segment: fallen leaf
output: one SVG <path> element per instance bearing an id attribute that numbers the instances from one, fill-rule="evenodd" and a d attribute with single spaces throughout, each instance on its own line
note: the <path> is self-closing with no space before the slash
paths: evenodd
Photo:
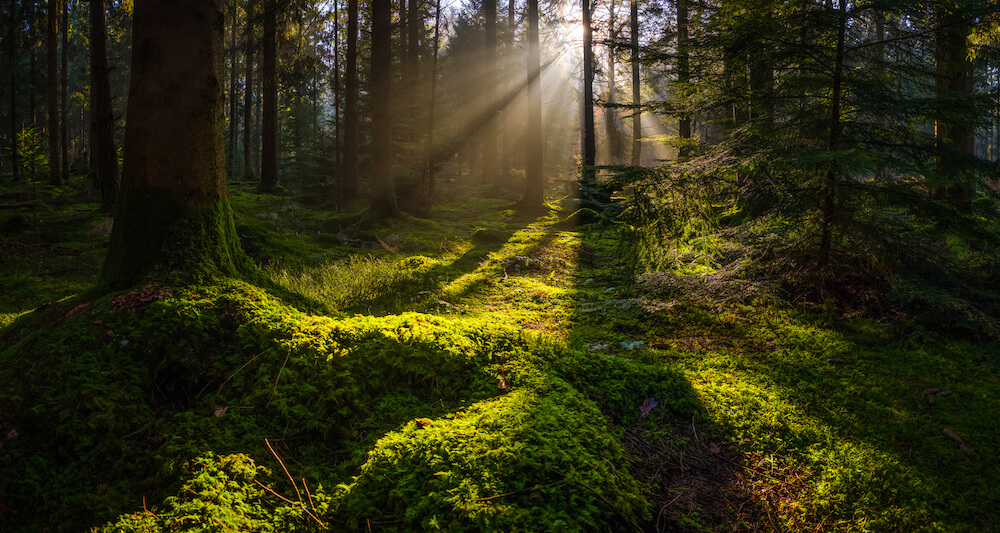
<path id="1" fill-rule="evenodd" d="M 498 376 L 498 388 L 503 390 L 507 390 L 507 384 L 506 384 L 504 376 Z"/>
<path id="2" fill-rule="evenodd" d="M 658 402 L 652 397 L 645 400 L 639 408 L 640 414 L 640 418 L 644 418 L 650 413 L 652 409 L 658 406 Z"/>
<path id="3" fill-rule="evenodd" d="M 432 421 L 431 421 L 427 419 L 417 419 L 416 421 L 419 426 L 419 427 L 423 428 L 428 427 L 433 425 Z"/>
<path id="4" fill-rule="evenodd" d="M 928 389 L 923 392 L 924 395 L 936 395 L 941 392 L 941 389 L 935 388 L 930 388 L 932 389 Z"/>
<path id="5" fill-rule="evenodd" d="M 933 395 L 929 395 L 928 398 L 928 404 L 932 406 L 934 406 L 936 403 L 936 397 Z"/>
<path id="6" fill-rule="evenodd" d="M 830 359 L 826 359 L 826 362 L 833 364 L 848 364 L 848 361 L 845 360 L 840 358 L 828 358 Z"/>
<path id="7" fill-rule="evenodd" d="M 217 408 L 214 412 L 214 416 L 219 417 L 223 416 L 228 410 L 228 407 L 219 407 L 221 408 Z"/>

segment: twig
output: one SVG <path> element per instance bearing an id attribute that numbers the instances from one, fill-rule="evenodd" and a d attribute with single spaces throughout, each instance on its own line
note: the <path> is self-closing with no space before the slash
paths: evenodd
<path id="1" fill-rule="evenodd" d="M 159 518 L 156 514 L 151 511 L 148 510 L 146 506 L 146 501 L 144 495 L 142 498 L 144 512 L 148 513 L 155 517 L 155 518 L 159 519 Z"/>
<path id="2" fill-rule="evenodd" d="M 232 531 L 230 528 L 225 525 L 225 524 L 215 517 L 212 517 L 213 520 L 223 527 L 227 531 Z"/>
<path id="3" fill-rule="evenodd" d="M 314 504 L 312 500 L 311 493 L 308 488 L 305 478 L 302 478 L 301 480 L 305 489 L 307 493 L 308 500 L 312 509 L 314 513 L 319 514 L 317 510 L 315 508 Z"/>
<path id="4" fill-rule="evenodd" d="M 262 352 L 257 354 L 229 376 L 220 386 L 216 393 L 217 395 L 221 392 L 223 388 L 234 376 L 264 353 Z"/>
<path id="5" fill-rule="evenodd" d="M 289 346 L 288 352 L 276 378 L 273 390 L 265 407 L 269 406 L 275 394 L 277 389 L 278 383 L 289 358 L 292 348 L 293 347 Z"/>
<path id="6" fill-rule="evenodd" d="M 521 493 L 528 492 L 541 488 L 547 488 L 552 486 L 564 484 L 567 481 L 563 481 L 555 482 L 544 485 L 538 485 L 505 493 L 497 494 L 492 496 L 477 498 L 473 500 L 479 502 L 491 500 L 497 498 L 508 496 Z"/>
<path id="7" fill-rule="evenodd" d="M 289 480 L 291 481 L 296 492 L 300 505 L 302 501 L 300 492 L 297 485 L 292 477 L 289 473 L 282 460 L 274 450 L 266 437 L 265 442 L 268 448 L 278 461 Z"/>

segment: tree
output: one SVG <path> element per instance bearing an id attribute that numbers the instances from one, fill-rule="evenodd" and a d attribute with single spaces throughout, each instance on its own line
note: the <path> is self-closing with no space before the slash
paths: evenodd
<path id="1" fill-rule="evenodd" d="M 277 72 L 276 68 L 277 42 L 277 0 L 265 0 L 263 10 L 263 35 L 262 68 L 263 87 L 262 102 L 262 151 L 261 190 L 266 191 L 271 191 L 275 189 L 278 183 L 278 157 L 277 153 L 278 141 L 277 106 Z"/>
<path id="2" fill-rule="evenodd" d="M 591 192 L 596 177 L 594 167 L 596 163 L 596 141 L 594 117 L 594 99 L 593 95 L 594 73 L 594 62 L 592 16 L 593 12 L 591 0 L 583 0 L 582 10 L 583 16 L 583 112 L 582 122 L 583 126 L 582 160 L 583 168 L 582 181 L 583 195 L 585 199 Z"/>
<path id="3" fill-rule="evenodd" d="M 244 179 L 254 181 L 254 164 L 251 149 L 252 144 L 253 104 L 253 89 L 255 85 L 253 72 L 254 56 L 254 32 L 255 0 L 247 0 L 245 16 L 246 20 L 245 37 L 245 60 L 244 93 L 243 142 L 243 157 Z"/>
<path id="4" fill-rule="evenodd" d="M 544 179 L 542 121 L 541 76 L 538 0 L 527 0 L 527 10 L 528 28 L 527 32 L 528 50 L 526 92 L 527 129 L 524 137 L 525 147 L 525 169 L 526 185 L 525 194 L 519 203 L 522 209 L 528 211 L 540 210 L 544 207 Z"/>
<path id="5" fill-rule="evenodd" d="M 47 92 L 47 106 L 49 137 L 49 156 L 50 184 L 57 186 L 62 185 L 62 171 L 60 161 L 61 154 L 58 100 L 58 15 L 58 0 L 48 0 L 47 25 L 47 65 L 48 69 Z"/>
<path id="6" fill-rule="evenodd" d="M 631 166 L 639 166 L 641 162 L 641 120 L 639 47 L 638 4 L 638 0 L 631 0 L 630 27 L 630 41 L 632 76 L 633 134 L 631 161 Z"/>
<path id="7" fill-rule="evenodd" d="M 958 0 L 944 0 L 935 5 L 935 96 L 942 107 L 960 107 L 962 98 L 974 92 L 974 82 L 971 62 L 969 56 L 968 40 L 971 26 L 968 20 L 971 11 Z M 938 161 L 937 194 L 969 207 L 975 194 L 972 180 L 963 178 L 955 165 L 955 160 L 975 154 L 975 131 L 973 125 L 976 117 L 971 113 L 959 111 L 938 119 L 935 123 L 935 138 L 939 152 Z"/>
<path id="8" fill-rule="evenodd" d="M 117 154 L 114 142 L 114 116 L 112 107 L 111 86 L 109 77 L 110 73 L 107 56 L 107 37 L 105 19 L 105 0 L 91 0 L 90 12 L 91 72 L 91 148 L 95 165 L 93 169 L 101 190 L 102 207 L 109 210 L 114 204 L 118 193 Z"/>
<path id="9" fill-rule="evenodd" d="M 484 20 L 485 67 L 483 85 L 487 105 L 493 106 L 498 97 L 497 84 L 497 0 L 483 0 L 482 9 Z M 497 110 L 493 109 L 486 121 L 483 130 L 483 153 L 482 157 L 483 181 L 490 184 L 497 184 L 499 172 L 498 149 Z"/>
<path id="10" fill-rule="evenodd" d="M 345 74 L 344 153 L 341 188 L 343 199 L 355 199 L 359 193 L 359 164 L 358 157 L 360 149 L 360 118 L 358 108 L 358 70 L 357 66 L 358 50 L 358 23 L 359 11 L 358 0 L 348 0 L 347 23 L 347 42 Z"/>
<path id="11" fill-rule="evenodd" d="M 393 217 L 400 215 L 396 201 L 392 164 L 391 95 L 391 0 L 373 0 L 372 7 L 371 101 L 372 105 L 372 177 L 371 210 L 381 215 Z"/>
<path id="12" fill-rule="evenodd" d="M 8 44 L 9 48 L 9 58 L 11 62 L 11 69 L 9 89 L 10 136 L 11 144 L 12 179 L 16 182 L 20 177 L 19 148 L 17 138 L 17 116 L 16 112 L 17 78 L 17 46 L 16 44 L 19 33 L 17 30 L 20 20 L 16 15 L 17 11 L 17 0 L 10 0 L 11 24 Z"/>
<path id="13" fill-rule="evenodd" d="M 135 0 L 133 15 L 133 52 L 125 137 L 125 155 L 121 188 L 109 248 L 101 276 L 102 286 L 108 289 L 129 287 L 154 273 L 175 273 L 196 278 L 214 275 L 238 276 L 251 268 L 239 245 L 226 188 L 224 136 L 223 56 L 221 52 L 223 17 L 221 0 Z"/>
<path id="14" fill-rule="evenodd" d="M 61 126 L 60 135 L 60 149 L 61 172 L 62 176 L 68 176 L 69 172 L 69 158 L 68 111 L 68 49 L 69 20 L 68 16 L 69 10 L 68 0 L 65 0 L 62 6 L 61 51 L 61 76 L 60 80 L 61 96 L 61 105 L 60 122 Z"/>

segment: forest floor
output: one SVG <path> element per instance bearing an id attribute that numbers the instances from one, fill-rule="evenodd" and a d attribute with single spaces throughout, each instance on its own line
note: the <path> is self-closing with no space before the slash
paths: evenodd
<path id="1" fill-rule="evenodd" d="M 0 190 L 0 470 L 0 531 L 78 530 L 107 523 L 107 531 L 164 531 L 183 527 L 265 530 L 278 524 L 364 530 L 425 530 L 862 531 L 1000 531 L 994 512 L 1000 502 L 1000 430 L 1000 347 L 988 340 L 950 335 L 919 326 L 905 316 L 854 316 L 786 301 L 778 284 L 703 265 L 685 272 L 639 272 L 632 269 L 616 225 L 600 220 L 583 225 L 569 198 L 540 217 L 521 216 L 506 199 L 458 199 L 435 206 L 432 219 L 371 220 L 332 212 L 325 203 L 293 195 L 262 195 L 236 185 L 231 193 L 242 245 L 275 284 L 259 287 L 232 279 L 190 287 L 160 283 L 115 295 L 92 294 L 112 221 L 73 183 L 66 187 L 13 186 Z M 227 499 L 213 485 L 222 477 L 233 483 Z"/>

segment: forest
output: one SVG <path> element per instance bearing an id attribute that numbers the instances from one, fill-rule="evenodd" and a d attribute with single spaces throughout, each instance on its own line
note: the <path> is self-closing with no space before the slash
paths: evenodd
<path id="1" fill-rule="evenodd" d="M 1000 4 L 992 0 L 247 0 L 0 0 L 0 194 L 0 532 L 324 531 L 999 532 L 1000 413 Z"/>

